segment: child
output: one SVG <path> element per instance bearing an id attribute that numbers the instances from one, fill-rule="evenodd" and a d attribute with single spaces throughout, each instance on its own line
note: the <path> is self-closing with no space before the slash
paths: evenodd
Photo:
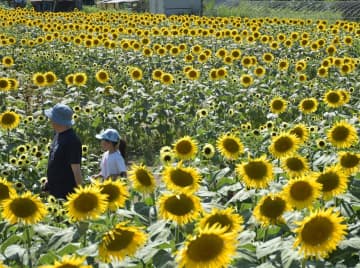
<path id="1" fill-rule="evenodd" d="M 97 177 L 101 176 L 104 179 L 111 177 L 114 179 L 119 176 L 122 177 L 126 177 L 126 166 L 124 158 L 125 156 L 125 145 L 126 145 L 124 141 L 120 139 L 119 133 L 114 129 L 106 129 L 105 131 L 97 135 L 96 134 L 96 138 L 101 140 L 101 147 L 105 152 L 102 157 L 100 165 L 101 170 Z M 118 146 L 120 146 L 120 150 L 119 152 Z"/>

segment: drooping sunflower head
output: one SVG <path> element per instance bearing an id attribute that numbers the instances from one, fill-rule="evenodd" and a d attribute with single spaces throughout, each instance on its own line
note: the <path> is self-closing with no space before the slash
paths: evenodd
<path id="1" fill-rule="evenodd" d="M 272 113 L 276 114 L 280 114 L 286 111 L 287 105 L 287 101 L 281 97 L 276 97 L 272 99 L 270 103 L 270 109 Z"/>
<path id="2" fill-rule="evenodd" d="M 347 225 L 343 223 L 345 219 L 337 212 L 333 212 L 332 207 L 325 210 L 319 210 L 312 212 L 309 216 L 305 217 L 302 221 L 297 223 L 298 227 L 295 231 L 297 236 L 293 247 L 300 247 L 300 251 L 304 256 L 305 258 L 314 257 L 318 259 L 327 257 L 329 253 L 336 249 L 337 245 L 341 242 L 346 234 Z"/>
<path id="3" fill-rule="evenodd" d="M 359 153 L 345 152 L 343 151 L 338 153 L 338 165 L 345 174 L 348 175 L 355 174 L 353 173 L 359 172 L 360 168 L 360 155 Z"/>
<path id="4" fill-rule="evenodd" d="M 30 192 L 26 192 L 21 195 L 15 194 L 4 200 L 3 199 L 2 206 L 3 208 L 2 215 L 6 220 L 13 224 L 18 223 L 30 224 L 34 224 L 42 220 L 47 213 L 46 206 L 42 203 L 40 198 L 36 195 L 34 195 Z"/>
<path id="5" fill-rule="evenodd" d="M 198 151 L 197 142 L 192 138 L 188 136 L 178 139 L 173 145 L 173 151 L 176 157 L 180 159 L 185 160 L 194 158 Z"/>
<path id="6" fill-rule="evenodd" d="M 290 177 L 299 177 L 309 172 L 309 164 L 306 158 L 297 154 L 296 154 L 286 157 L 281 160 L 281 165 L 282 167 L 289 176 Z"/>
<path id="7" fill-rule="evenodd" d="M 274 157 L 279 158 L 285 157 L 294 153 L 298 149 L 300 142 L 299 138 L 293 134 L 282 132 L 277 136 L 273 137 L 271 145 L 269 146 L 269 150 Z"/>
<path id="8" fill-rule="evenodd" d="M 110 78 L 110 76 L 107 70 L 102 69 L 98 71 L 97 71 L 95 75 L 95 77 L 98 82 L 103 84 L 108 82 Z"/>
<path id="9" fill-rule="evenodd" d="M 302 143 L 306 142 L 309 136 L 309 131 L 307 127 L 303 124 L 300 124 L 302 123 L 296 125 L 288 132 L 291 134 L 292 134 L 296 135 L 299 139 L 301 143 Z"/>
<path id="10" fill-rule="evenodd" d="M 86 258 L 85 256 L 78 257 L 80 256 L 71 256 L 65 255 L 58 262 L 57 259 L 53 265 L 45 265 L 38 267 L 41 268 L 90 268 L 93 266 L 89 265 L 85 265 L 84 263 Z"/>
<path id="11" fill-rule="evenodd" d="M 235 160 L 243 153 L 244 149 L 244 147 L 240 139 L 233 134 L 224 134 L 217 139 L 216 146 L 217 148 L 224 157 L 229 160 Z"/>
<path id="12" fill-rule="evenodd" d="M 101 191 L 101 193 L 106 195 L 109 209 L 114 211 L 115 210 L 120 207 L 124 207 L 126 201 L 129 196 L 129 193 L 126 187 L 126 186 L 121 180 L 117 179 L 117 180 L 108 179 L 103 182 L 99 183 L 98 184 L 98 185 Z"/>
<path id="13" fill-rule="evenodd" d="M 68 201 L 64 204 L 68 211 L 68 215 L 71 220 L 76 221 L 80 221 L 88 219 L 94 219 L 100 216 L 106 209 L 108 205 L 107 199 L 107 195 L 101 193 L 101 189 L 96 186 L 86 186 L 84 187 L 78 187 L 75 189 L 75 193 L 72 193 L 67 197 Z"/>
<path id="14" fill-rule="evenodd" d="M 12 195 L 16 194 L 16 191 L 13 186 L 11 182 L 7 181 L 5 178 L 1 178 L 0 176 L 0 203 L 4 200 L 9 199 Z"/>
<path id="15" fill-rule="evenodd" d="M 303 98 L 299 104 L 299 109 L 302 113 L 307 114 L 312 113 L 316 111 L 318 107 L 318 101 L 314 98 L 305 98 L 304 100 Z"/>
<path id="16" fill-rule="evenodd" d="M 336 90 L 331 90 L 327 92 L 326 92 L 323 99 L 327 106 L 332 107 L 330 108 L 335 108 L 339 107 L 343 105 L 343 99 L 341 93 Z"/>
<path id="17" fill-rule="evenodd" d="M 258 189 L 267 187 L 269 182 L 273 179 L 273 168 L 270 162 L 266 160 L 266 155 L 258 158 L 253 159 L 249 159 L 248 162 L 241 163 L 236 166 L 236 172 L 240 178 L 244 181 L 247 187 L 254 188 Z"/>
<path id="18" fill-rule="evenodd" d="M 322 191 L 323 197 L 325 200 L 329 200 L 333 197 L 343 193 L 347 190 L 348 184 L 348 176 L 337 166 L 328 166 L 323 172 L 319 172 L 315 174 L 316 180 L 316 182 L 322 184 Z"/>
<path id="19" fill-rule="evenodd" d="M 332 145 L 338 148 L 348 148 L 352 145 L 358 142 L 358 139 L 357 130 L 354 126 L 349 123 L 345 121 L 339 121 L 341 122 L 337 122 L 327 131 L 327 136 L 329 140 Z"/>
<path id="20" fill-rule="evenodd" d="M 15 128 L 18 127 L 18 126 L 20 122 L 20 115 L 15 112 L 10 111 L 6 111 L 0 114 L 0 127 L 6 130 L 10 130 Z"/>
<path id="21" fill-rule="evenodd" d="M 210 159 L 213 157 L 214 157 L 215 153 L 215 147 L 211 144 L 207 143 L 203 146 L 202 150 L 202 154 L 205 158 Z"/>
<path id="22" fill-rule="evenodd" d="M 196 219 L 202 211 L 202 207 L 200 202 L 200 198 L 194 195 L 180 194 L 163 194 L 158 200 L 158 204 L 161 217 L 167 220 L 173 221 L 180 225 L 186 224 Z"/>
<path id="23" fill-rule="evenodd" d="M 126 226 L 126 223 L 122 222 L 117 224 L 114 228 L 103 235 L 102 240 L 99 245 L 99 255 L 100 259 L 106 262 L 110 262 L 112 260 L 121 260 L 128 256 L 133 256 L 139 248 L 143 246 L 146 242 L 147 236 L 140 228 L 133 226 Z"/>
<path id="24" fill-rule="evenodd" d="M 142 193 L 152 193 L 154 190 L 156 186 L 155 179 L 153 175 L 147 167 L 141 164 L 139 165 L 133 164 L 129 172 L 129 178 L 132 182 L 134 189 Z"/>

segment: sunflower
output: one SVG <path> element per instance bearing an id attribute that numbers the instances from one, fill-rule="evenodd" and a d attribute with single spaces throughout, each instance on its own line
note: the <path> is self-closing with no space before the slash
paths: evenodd
<path id="1" fill-rule="evenodd" d="M 18 127 L 18 126 L 20 122 L 20 117 L 17 113 L 10 111 L 6 111 L 0 114 L 0 127 L 6 130 L 10 130 L 15 128 Z"/>
<path id="2" fill-rule="evenodd" d="M 163 85 L 170 85 L 174 83 L 174 78 L 172 74 L 168 73 L 162 73 L 160 80 Z"/>
<path id="3" fill-rule="evenodd" d="M 210 159 L 215 155 L 215 147 L 211 144 L 207 143 L 203 146 L 202 150 L 202 154 L 205 158 Z"/>
<path id="4" fill-rule="evenodd" d="M 313 202 L 321 196 L 321 191 L 322 185 L 319 183 L 313 180 L 311 176 L 304 177 L 300 177 L 295 179 L 291 179 L 283 189 L 283 194 L 290 206 L 297 208 L 295 209 L 309 208 L 312 206 Z"/>
<path id="5" fill-rule="evenodd" d="M 268 64 L 272 63 L 274 59 L 274 55 L 272 53 L 266 52 L 268 53 L 264 53 L 262 56 L 263 61 L 267 64 Z"/>
<path id="6" fill-rule="evenodd" d="M 13 187 L 12 183 L 3 178 L 0 177 L 0 205 L 2 201 L 8 199 L 13 195 L 16 194 L 16 190 Z"/>
<path id="7" fill-rule="evenodd" d="M 56 262 L 52 265 L 45 265 L 38 267 L 41 268 L 90 268 L 93 266 L 89 265 L 85 265 L 83 264 L 86 258 L 85 256 L 80 257 L 76 256 L 70 256 L 64 255 L 60 261 L 54 261 Z"/>
<path id="8" fill-rule="evenodd" d="M 306 114 L 313 113 L 317 110 L 318 105 L 318 101 L 314 98 L 306 98 L 302 100 L 301 101 L 299 104 L 299 109 L 302 113 Z"/>
<path id="9" fill-rule="evenodd" d="M 309 216 L 305 217 L 302 221 L 297 223 L 298 227 L 295 229 L 296 239 L 294 243 L 294 247 L 300 247 L 300 252 L 304 254 L 305 257 L 325 258 L 332 252 L 343 239 L 346 234 L 347 225 L 342 223 L 346 220 L 337 212 L 334 213 L 332 207 L 327 209 L 323 209 L 311 212 Z"/>
<path id="10" fill-rule="evenodd" d="M 14 65 L 14 59 L 10 56 L 4 56 L 1 61 L 3 66 L 6 67 L 10 67 Z"/>
<path id="11" fill-rule="evenodd" d="M 99 187 L 101 194 L 105 194 L 107 196 L 108 208 L 113 211 L 120 207 L 124 207 L 126 201 L 129 196 L 129 193 L 127 189 L 125 184 L 120 180 L 114 180 L 108 179 L 96 185 Z"/>
<path id="12" fill-rule="evenodd" d="M 238 235 L 243 229 L 242 225 L 244 222 L 242 217 L 237 213 L 235 211 L 232 207 L 227 207 L 229 208 L 223 209 L 221 210 L 217 208 L 213 208 L 211 212 L 204 215 L 203 216 L 198 223 L 197 228 L 199 229 L 203 229 L 207 227 L 212 227 L 217 225 L 222 228 L 226 228 L 226 232 L 230 232 L 234 234 L 234 235 Z"/>
<path id="13" fill-rule="evenodd" d="M 109 81 L 110 77 L 108 72 L 106 70 L 102 69 L 98 71 L 97 70 L 95 77 L 98 82 L 102 84 L 103 84 Z"/>
<path id="14" fill-rule="evenodd" d="M 286 111 L 287 107 L 287 101 L 281 97 L 276 97 L 272 99 L 270 103 L 270 109 L 272 113 L 276 114 L 280 114 Z"/>
<path id="15" fill-rule="evenodd" d="M 57 80 L 57 77 L 55 73 L 50 71 L 45 73 L 44 72 L 45 81 L 46 79 L 46 84 L 47 86 L 51 86 L 55 84 Z"/>
<path id="16" fill-rule="evenodd" d="M 332 108 L 336 108 L 342 106 L 343 104 L 343 99 L 341 93 L 337 90 L 331 90 L 327 92 L 326 92 L 324 96 L 324 101 L 327 105 L 328 106 Z"/>
<path id="17" fill-rule="evenodd" d="M 33 224 L 37 223 L 43 219 L 47 212 L 45 205 L 41 201 L 41 200 L 37 195 L 33 195 L 32 193 L 27 191 L 21 195 L 16 194 L 12 195 L 7 199 L 3 200 L 2 205 L 3 210 L 1 215 L 8 221 L 12 224 L 18 223 Z"/>
<path id="18" fill-rule="evenodd" d="M 252 76 L 247 74 L 243 74 L 242 76 L 241 74 L 240 80 L 240 84 L 246 88 L 252 85 L 254 80 L 253 81 L 253 77 Z"/>
<path id="19" fill-rule="evenodd" d="M 162 176 L 167 188 L 173 191 L 191 194 L 197 191 L 199 187 L 199 181 L 201 177 L 200 173 L 195 169 L 191 167 L 183 167 L 181 161 L 176 167 L 170 166 L 165 167 L 162 173 Z"/>
<path id="20" fill-rule="evenodd" d="M 317 70 L 317 75 L 322 78 L 324 78 L 328 76 L 328 68 L 324 67 L 325 66 L 320 66 Z"/>
<path id="21" fill-rule="evenodd" d="M 71 83 L 77 86 L 82 86 L 86 85 L 87 81 L 87 77 L 86 73 L 84 73 L 80 72 L 82 73 L 77 73 L 73 74 L 73 83 Z"/>
<path id="22" fill-rule="evenodd" d="M 249 159 L 248 162 L 237 164 L 236 168 L 236 172 L 239 176 L 245 183 L 247 187 L 254 188 L 258 189 L 267 187 L 269 182 L 273 180 L 273 168 L 271 164 L 266 160 L 266 156 L 264 155 L 260 157 L 253 159 Z"/>
<path id="23" fill-rule="evenodd" d="M 217 139 L 216 146 L 217 148 L 224 157 L 229 160 L 235 160 L 243 153 L 244 149 L 244 147 L 240 139 L 233 134 L 224 134 Z"/>
<path id="24" fill-rule="evenodd" d="M 227 267 L 233 259 L 233 258 L 236 253 L 237 242 L 232 232 L 223 232 L 227 227 L 221 228 L 217 225 L 209 227 L 205 227 L 193 236 L 188 237 L 184 245 L 177 254 L 176 259 L 180 267 L 199 268 L 205 267 L 210 268 Z"/>
<path id="25" fill-rule="evenodd" d="M 266 69 L 264 67 L 260 66 L 259 66 L 255 68 L 253 72 L 255 76 L 259 77 L 259 78 L 263 77 L 266 73 Z"/>
<path id="26" fill-rule="evenodd" d="M 264 196 L 263 196 L 255 207 L 253 213 L 254 216 L 262 225 L 266 226 L 272 224 L 276 224 L 285 222 L 282 216 L 284 212 L 290 210 L 291 208 L 282 194 L 269 194 Z"/>
<path id="27" fill-rule="evenodd" d="M 337 166 L 327 166 L 324 171 L 315 173 L 313 177 L 315 177 L 316 182 L 322 184 L 322 189 L 323 197 L 325 200 L 329 200 L 333 197 L 343 193 L 347 190 L 348 184 L 348 178 L 346 174 Z"/>
<path id="28" fill-rule="evenodd" d="M 129 72 L 130 76 L 133 80 L 138 81 L 142 79 L 143 77 L 143 73 L 141 69 L 136 67 L 131 67 L 133 68 L 130 68 Z"/>
<path id="29" fill-rule="evenodd" d="M 32 77 L 32 79 L 33 83 L 37 86 L 41 86 L 42 87 L 47 85 L 46 78 L 44 74 L 39 72 L 35 73 Z"/>
<path id="30" fill-rule="evenodd" d="M 139 248 L 143 246 L 146 242 L 147 236 L 140 228 L 133 226 L 126 226 L 126 222 L 119 222 L 114 228 L 103 235 L 102 240 L 99 245 L 99 255 L 100 259 L 106 262 L 110 262 L 112 259 L 121 260 L 128 256 L 133 256 Z"/>
<path id="31" fill-rule="evenodd" d="M 309 164 L 306 158 L 296 154 L 283 158 L 281 161 L 281 166 L 290 177 L 299 177 L 309 172 Z"/>
<path id="32" fill-rule="evenodd" d="M 338 165 L 345 174 L 348 175 L 354 174 L 360 170 L 360 154 L 358 153 L 347 152 L 341 151 L 343 152 L 338 152 Z"/>
<path id="33" fill-rule="evenodd" d="M 145 193 L 152 193 L 154 190 L 156 185 L 155 183 L 155 179 L 151 172 L 150 172 L 146 166 L 133 164 L 129 172 L 129 178 L 132 182 L 134 189 L 140 192 Z"/>
<path id="34" fill-rule="evenodd" d="M 345 104 L 349 102 L 350 100 L 351 95 L 350 95 L 349 91 L 343 89 L 339 89 L 338 91 L 340 94 L 341 95 L 343 104 Z"/>
<path id="35" fill-rule="evenodd" d="M 336 147 L 339 148 L 348 148 L 352 146 L 354 144 L 358 142 L 358 137 L 356 128 L 352 125 L 343 120 L 338 122 L 337 122 L 329 129 L 327 133 L 327 137 L 331 144 Z"/>
<path id="36" fill-rule="evenodd" d="M 289 133 L 292 134 L 297 135 L 295 136 L 299 138 L 301 144 L 302 144 L 307 141 L 307 140 L 309 136 L 309 131 L 307 127 L 303 124 L 302 125 L 301 123 L 296 125 L 289 130 Z"/>
<path id="37" fill-rule="evenodd" d="M 67 196 L 67 200 L 68 200 L 65 204 L 68 210 L 68 215 L 71 220 L 76 221 L 81 221 L 87 219 L 92 219 L 96 218 L 100 215 L 106 210 L 107 206 L 107 195 L 101 193 L 101 189 L 96 186 L 87 186 L 83 187 L 79 187 L 75 188 L 75 193 L 72 193 Z"/>
<path id="38" fill-rule="evenodd" d="M 283 132 L 278 135 L 272 138 L 272 142 L 270 146 L 269 145 L 269 150 L 274 157 L 279 158 L 285 157 L 292 154 L 298 149 L 300 142 L 299 137 L 298 139 L 296 135 L 284 132 Z"/>
<path id="39" fill-rule="evenodd" d="M 173 145 L 173 151 L 176 157 L 180 159 L 185 160 L 194 158 L 198 151 L 197 142 L 189 136 L 185 136 L 185 137 L 178 139 Z"/>
<path id="40" fill-rule="evenodd" d="M 174 157 L 174 154 L 171 152 L 165 152 L 161 154 L 160 155 L 160 161 L 165 165 L 169 164 L 173 161 Z"/>
<path id="41" fill-rule="evenodd" d="M 3 91 L 7 91 L 11 90 L 11 83 L 9 79 L 8 78 L 0 77 L 0 92 Z"/>
<path id="42" fill-rule="evenodd" d="M 193 221 L 197 218 L 202 211 L 202 207 L 201 205 L 200 198 L 195 195 L 179 194 L 162 194 L 158 200 L 159 211 L 162 218 L 173 221 L 180 225 L 186 224 Z"/>

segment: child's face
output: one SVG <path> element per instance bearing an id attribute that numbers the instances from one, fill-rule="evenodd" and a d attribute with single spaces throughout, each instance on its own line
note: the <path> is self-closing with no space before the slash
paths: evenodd
<path id="1" fill-rule="evenodd" d="M 103 151 L 107 151 L 111 149 L 112 149 L 113 146 L 111 142 L 105 140 L 101 140 L 101 148 Z"/>

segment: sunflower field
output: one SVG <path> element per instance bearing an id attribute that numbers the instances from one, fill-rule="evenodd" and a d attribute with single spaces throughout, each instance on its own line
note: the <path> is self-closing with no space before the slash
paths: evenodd
<path id="1" fill-rule="evenodd" d="M 189 15 L 167 16 L 158 14 L 124 13 L 114 11 L 55 13 L 38 13 L 30 9 L 0 9 L 0 267 L 198 267 L 360 267 L 360 123 L 360 23 L 290 18 L 200 17 Z M 45 182 L 49 148 L 54 133 L 43 111 L 57 103 L 65 103 L 73 109 L 74 128 L 83 143 L 82 171 L 85 182 L 64 200 L 58 200 L 41 191 Z M 127 144 L 128 177 L 102 181 L 89 179 L 98 172 L 102 152 L 95 134 L 110 127 L 118 130 Z"/>

